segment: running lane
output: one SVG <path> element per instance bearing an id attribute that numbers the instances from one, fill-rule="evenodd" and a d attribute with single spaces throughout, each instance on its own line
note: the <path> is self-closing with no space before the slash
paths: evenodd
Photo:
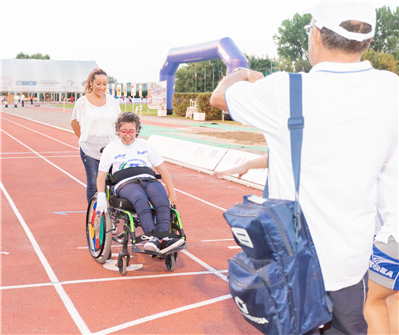
<path id="1" fill-rule="evenodd" d="M 87 250 L 84 224 L 86 207 L 84 169 L 79 156 L 76 137 L 72 134 L 1 113 L 2 119 L 1 139 L 2 143 L 1 162 L 2 211 L 1 242 L 2 271 L 1 282 L 2 334 L 44 334 L 110 333 L 127 334 L 149 334 L 153 333 L 184 334 L 216 333 L 221 334 L 252 334 L 257 332 L 245 322 L 231 298 L 226 281 L 227 259 L 238 253 L 230 231 L 222 217 L 223 211 L 242 199 L 243 195 L 250 193 L 260 195 L 259 191 L 176 166 L 167 164 L 177 191 L 177 204 L 188 239 L 188 249 L 178 254 L 175 272 L 168 272 L 163 261 L 139 254 L 132 254 L 131 264 L 143 264 L 139 270 L 131 271 L 123 277 L 116 271 L 108 270 L 93 260 Z M 117 254 L 121 246 L 115 245 L 112 249 L 113 254 Z"/>

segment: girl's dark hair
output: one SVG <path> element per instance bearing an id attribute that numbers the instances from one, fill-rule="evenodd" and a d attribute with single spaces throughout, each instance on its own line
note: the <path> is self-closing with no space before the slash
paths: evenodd
<path id="1" fill-rule="evenodd" d="M 332 31 L 327 28 L 323 27 L 320 31 L 322 36 L 322 42 L 325 47 L 330 50 L 337 49 L 346 53 L 363 53 L 369 46 L 373 38 L 368 39 L 364 41 L 360 42 L 353 40 L 349 40 Z M 350 32 L 369 33 L 372 29 L 371 25 L 362 22 L 354 21 L 345 21 L 340 24 L 340 26 Z"/>
<path id="2" fill-rule="evenodd" d="M 104 75 L 108 77 L 106 72 L 103 70 L 99 68 L 95 68 L 89 75 L 85 83 L 85 87 L 84 92 L 86 94 L 91 93 L 93 89 L 92 88 L 92 84 L 95 78 L 95 75 Z"/>
<path id="3" fill-rule="evenodd" d="M 127 113 L 121 113 L 118 117 L 115 123 L 115 126 L 116 134 L 119 135 L 119 131 L 123 123 L 135 123 L 136 125 L 136 129 L 137 131 L 136 136 L 137 138 L 142 127 L 141 126 L 141 125 L 139 117 L 135 114 L 130 112 L 125 112 Z"/>

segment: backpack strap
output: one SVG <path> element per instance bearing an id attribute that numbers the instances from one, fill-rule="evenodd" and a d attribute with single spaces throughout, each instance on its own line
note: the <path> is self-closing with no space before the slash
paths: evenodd
<path id="1" fill-rule="evenodd" d="M 297 74 L 289 73 L 290 103 L 290 117 L 288 120 L 288 127 L 290 131 L 292 165 L 295 184 L 295 201 L 294 210 L 295 222 L 294 224 L 297 236 L 299 231 L 301 228 L 300 219 L 301 209 L 299 203 L 300 168 L 301 162 L 301 152 L 303 136 L 304 120 L 302 109 L 302 78 L 301 74 Z M 263 195 L 263 198 L 268 199 L 268 179 L 267 179 Z M 268 164 L 268 169 L 270 170 L 269 162 Z M 269 152 L 269 158 L 270 156 L 270 150 Z"/>
<path id="2" fill-rule="evenodd" d="M 289 73 L 290 83 L 290 117 L 288 120 L 288 127 L 290 131 L 291 145 L 291 154 L 293 171 L 295 184 L 295 188 L 294 225 L 298 239 L 298 233 L 301 228 L 300 219 L 301 210 L 299 202 L 300 169 L 301 163 L 301 152 L 303 136 L 304 120 L 302 109 L 302 74 L 297 74 Z"/>

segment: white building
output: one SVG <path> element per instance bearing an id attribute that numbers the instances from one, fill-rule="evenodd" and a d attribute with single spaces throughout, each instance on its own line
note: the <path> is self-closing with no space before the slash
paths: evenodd
<path id="1" fill-rule="evenodd" d="M 76 99 L 83 95 L 86 80 L 91 71 L 99 66 L 93 61 L 68 61 L 48 60 L 26 59 L 8 59 L 6 60 L 0 60 L 1 64 L 1 74 L 2 78 L 1 82 L 0 91 L 1 95 L 7 95 L 9 96 L 24 93 L 27 101 L 32 94 L 37 102 L 51 101 L 57 102 L 64 98 L 69 99 L 72 95 Z"/>

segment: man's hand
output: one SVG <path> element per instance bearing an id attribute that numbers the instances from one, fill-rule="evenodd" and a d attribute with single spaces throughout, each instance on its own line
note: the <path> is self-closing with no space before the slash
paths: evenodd
<path id="1" fill-rule="evenodd" d="M 213 93 L 210 100 L 211 105 L 222 110 L 227 111 L 227 107 L 225 99 L 225 93 L 228 88 L 237 82 L 242 81 L 247 81 L 253 83 L 260 79 L 261 79 L 265 76 L 260 72 L 249 70 L 249 78 L 248 75 L 248 71 L 243 69 L 230 74 L 221 81 L 219 83 L 217 87 Z"/>
<path id="2" fill-rule="evenodd" d="M 99 215 L 104 212 L 107 213 L 107 209 L 108 209 L 106 196 L 105 192 L 101 192 L 97 194 L 97 205 L 96 210 Z"/>

